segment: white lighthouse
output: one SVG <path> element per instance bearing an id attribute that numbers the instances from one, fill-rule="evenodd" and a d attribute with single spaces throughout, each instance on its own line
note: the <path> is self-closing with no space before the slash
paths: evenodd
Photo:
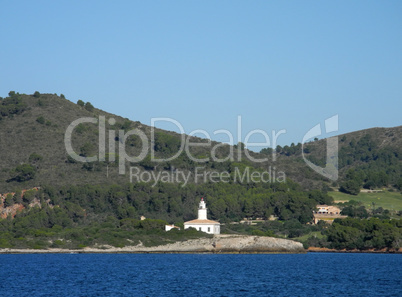
<path id="1" fill-rule="evenodd" d="M 200 231 L 210 234 L 220 234 L 220 223 L 216 221 L 208 220 L 207 217 L 207 211 L 206 204 L 203 198 L 201 198 L 201 200 L 199 204 L 198 213 L 198 217 L 196 220 L 188 221 L 184 223 L 184 229 L 186 229 L 192 227 Z"/>
<path id="2" fill-rule="evenodd" d="M 205 201 L 204 201 L 202 197 L 201 200 L 199 204 L 198 213 L 198 220 L 207 220 L 207 210 Z"/>

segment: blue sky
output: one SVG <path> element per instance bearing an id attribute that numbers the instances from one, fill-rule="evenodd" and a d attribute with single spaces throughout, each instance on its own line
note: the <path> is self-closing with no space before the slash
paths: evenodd
<path id="1" fill-rule="evenodd" d="M 272 130 L 287 129 L 277 140 L 280 145 L 300 142 L 309 129 L 334 115 L 339 114 L 339 134 L 374 127 L 389 127 L 402 125 L 402 1 L 116 1 L 0 1 L 0 96 L 5 97 L 11 89 L 21 93 L 62 93 L 74 103 L 79 99 L 90 102 L 96 107 L 147 124 L 155 117 L 170 117 L 181 123 L 186 133 L 199 129 L 207 130 L 216 140 L 227 141 L 225 137 L 213 136 L 214 130 L 229 129 L 237 140 L 237 116 L 242 116 L 242 136 L 254 129 L 261 129 L 271 135 Z M 176 130 L 172 124 L 160 123 L 159 127 Z"/>

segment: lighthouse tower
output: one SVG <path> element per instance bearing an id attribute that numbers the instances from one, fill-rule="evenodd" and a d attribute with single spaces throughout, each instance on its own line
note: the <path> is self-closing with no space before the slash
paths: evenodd
<path id="1" fill-rule="evenodd" d="M 198 220 L 207 220 L 207 210 L 205 202 L 202 197 L 201 200 L 199 204 L 198 213 Z"/>
<path id="2" fill-rule="evenodd" d="M 203 198 L 202 197 L 200 203 L 199 201 L 198 214 L 198 218 L 194 220 L 185 222 L 184 225 L 184 229 L 190 228 L 191 227 L 196 229 L 196 230 L 204 232 L 210 234 L 220 234 L 220 223 L 216 221 L 210 220 L 208 220 L 207 215 L 207 211 L 206 204 Z"/>

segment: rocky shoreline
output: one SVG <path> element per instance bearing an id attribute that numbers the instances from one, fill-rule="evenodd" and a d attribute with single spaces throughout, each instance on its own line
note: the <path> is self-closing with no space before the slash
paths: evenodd
<path id="1" fill-rule="evenodd" d="M 344 249 L 340 250 L 316 247 L 311 247 L 304 249 L 302 244 L 298 242 L 290 240 L 270 237 L 251 236 L 243 235 L 223 235 L 216 235 L 212 238 L 202 238 L 169 244 L 151 247 L 147 247 L 141 244 L 134 246 L 128 246 L 121 248 L 106 245 L 93 247 L 87 247 L 80 249 L 64 249 L 60 248 L 38 249 L 20 249 L 6 248 L 0 249 L 0 254 L 33 254 L 56 253 L 63 253 L 67 254 L 74 253 L 233 253 L 242 253 L 246 254 L 261 253 L 304 253 L 308 252 L 333 253 L 379 253 L 402 254 L 402 248 L 396 249 L 383 249 L 377 250 L 373 249 L 365 250 L 348 250 Z"/>
<path id="2" fill-rule="evenodd" d="M 146 247 L 141 244 L 136 246 L 130 246 L 119 248 L 110 246 L 88 247 L 81 249 L 73 250 L 57 248 L 42 249 L 12 249 L 10 248 L 0 249 L 0 254 L 21 253 L 110 253 L 305 253 L 306 251 L 301 243 L 290 240 L 270 237 L 251 236 L 243 235 L 216 235 L 212 238 L 202 238 L 153 247 Z"/>

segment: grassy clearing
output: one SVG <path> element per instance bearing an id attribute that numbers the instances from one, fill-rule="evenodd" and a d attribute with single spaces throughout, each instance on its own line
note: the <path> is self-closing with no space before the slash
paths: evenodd
<path id="1" fill-rule="evenodd" d="M 305 242 L 308 238 L 312 236 L 317 238 L 321 238 L 326 237 L 320 233 L 322 232 L 320 231 L 314 231 L 316 232 L 311 232 L 308 234 L 306 234 L 302 236 L 295 238 L 291 239 L 294 240 L 301 242 Z"/>
<path id="2" fill-rule="evenodd" d="M 393 192 L 386 191 L 378 193 L 359 193 L 357 196 L 353 195 L 349 195 L 341 192 L 327 192 L 335 200 L 345 201 L 352 200 L 359 201 L 363 203 L 366 208 L 372 208 L 372 203 L 374 202 L 376 208 L 381 207 L 385 209 L 393 210 L 397 211 L 402 210 L 402 194 L 399 192 Z"/>

